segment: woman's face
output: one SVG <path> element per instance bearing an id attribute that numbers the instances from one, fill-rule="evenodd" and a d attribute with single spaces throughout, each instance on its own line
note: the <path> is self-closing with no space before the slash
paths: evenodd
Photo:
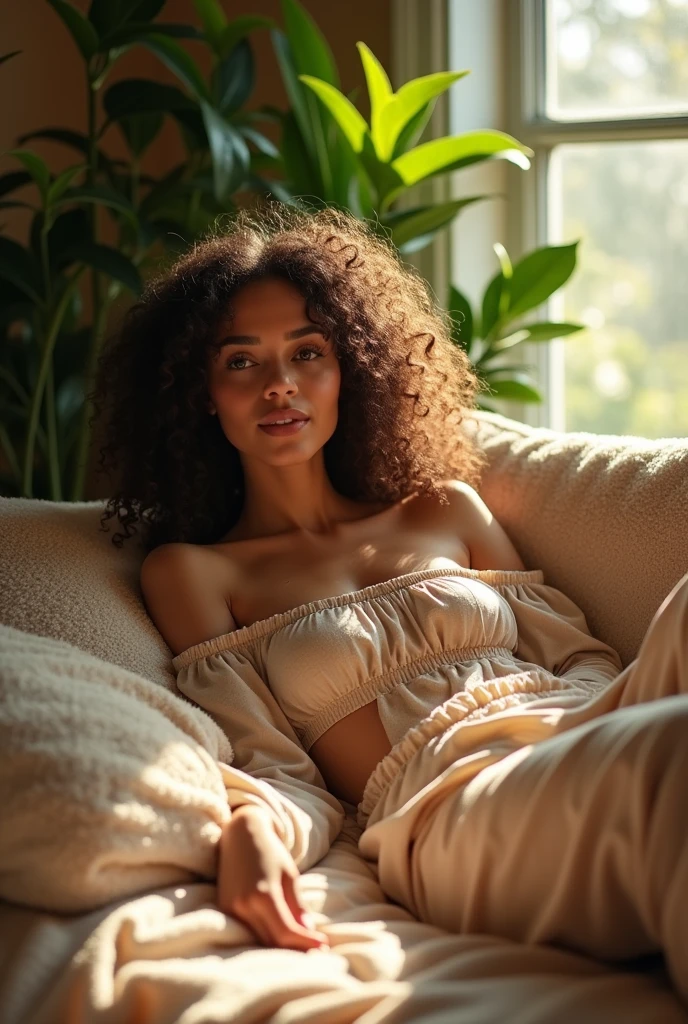
<path id="1" fill-rule="evenodd" d="M 333 343 L 324 337 L 319 327 L 307 317 L 305 299 L 293 285 L 278 278 L 268 278 L 249 283 L 237 292 L 232 301 L 234 316 L 231 324 L 221 325 L 218 338 L 225 346 L 210 357 L 208 379 L 211 411 L 216 411 L 225 436 L 240 452 L 276 464 L 286 464 L 308 458 L 317 452 L 333 434 L 337 424 L 340 370 Z M 272 435 L 261 429 L 259 423 L 271 411 L 285 409 L 283 418 L 289 417 L 288 406 L 300 410 L 310 418 L 296 433 L 280 436 Z"/>

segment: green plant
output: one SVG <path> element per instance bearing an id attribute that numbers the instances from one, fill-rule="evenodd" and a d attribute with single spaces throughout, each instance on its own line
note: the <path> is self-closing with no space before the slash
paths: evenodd
<path id="1" fill-rule="evenodd" d="M 463 197 L 440 203 L 399 208 L 399 202 L 421 182 L 479 162 L 503 158 L 526 170 L 533 152 L 508 134 L 486 129 L 419 143 L 439 96 L 469 71 L 439 72 L 407 82 L 394 93 L 385 70 L 365 42 L 357 43 L 369 93 L 370 121 L 366 120 L 351 98 L 341 92 L 338 74 L 329 46 L 310 15 L 297 0 L 281 0 L 287 34 L 273 28 L 271 35 L 292 109 L 281 116 L 283 134 L 280 160 L 275 162 L 285 177 L 280 194 L 288 187 L 293 203 L 303 196 L 312 204 L 343 206 L 390 238 L 403 255 L 419 251 L 450 225 L 466 206 L 493 196 L 483 195 Z M 502 353 L 524 341 L 543 342 L 581 330 L 583 325 L 542 323 L 511 330 L 514 322 L 524 313 L 540 305 L 571 276 L 576 262 L 576 243 L 569 246 L 543 246 L 512 267 L 503 245 L 495 246 L 502 267 L 485 291 L 480 317 L 473 314 L 467 300 L 456 287 L 450 290 L 448 310 L 463 325 L 455 329 L 452 340 L 466 349 L 488 393 L 497 398 L 522 402 L 542 402 L 542 397 L 523 366 L 499 364 Z M 477 406 L 493 412 L 496 408 L 481 397 Z"/>
<path id="2" fill-rule="evenodd" d="M 166 0 L 91 0 L 87 16 L 65 0 L 47 0 L 70 33 L 84 62 L 87 93 L 87 129 L 84 133 L 53 126 L 26 134 L 18 142 L 41 138 L 60 142 L 79 152 L 81 160 L 54 177 L 42 156 L 25 147 L 6 152 L 24 167 L 0 176 L 1 206 L 33 209 L 28 245 L 0 235 L 0 444 L 10 470 L 0 481 L 3 492 L 61 500 L 66 491 L 73 501 L 82 499 L 91 435 L 91 407 L 84 395 L 93 376 L 112 304 L 123 293 L 139 295 L 144 271 L 170 253 L 186 248 L 220 215 L 235 208 L 234 195 L 245 187 L 260 186 L 255 165 L 261 155 L 275 156 L 275 147 L 255 126 L 262 115 L 241 110 L 253 88 L 254 72 L 249 33 L 273 25 L 269 19 L 247 16 L 228 22 L 215 0 L 193 0 L 203 27 L 155 22 Z M 122 80 L 105 88 L 106 79 L 118 57 L 134 45 L 147 47 L 172 70 L 184 88 L 143 79 Z M 159 180 L 141 172 L 141 158 L 160 131 L 165 117 L 170 115 L 179 127 L 187 154 L 185 160 Z M 181 37 L 206 43 L 213 55 L 209 82 L 179 41 Z M 102 149 L 103 135 L 115 125 L 123 133 L 131 158 L 127 161 L 110 159 Z M 81 324 L 82 298 L 79 288 L 85 271 L 90 275 L 92 319 L 89 325 Z M 99 228 L 98 211 L 107 211 L 117 233 L 116 245 L 104 244 Z M 32 181 L 38 190 L 39 203 L 3 198 Z M 105 116 L 99 125 L 99 97 Z"/>
<path id="3" fill-rule="evenodd" d="M 284 33 L 270 19 L 249 15 L 228 21 L 218 0 L 192 0 L 202 26 L 155 22 L 166 0 L 91 0 L 87 16 L 66 0 L 47 0 L 69 31 L 84 62 L 88 115 L 84 133 L 54 126 L 20 136 L 19 145 L 41 138 L 60 142 L 79 153 L 79 161 L 55 176 L 40 155 L 25 147 L 7 151 L 23 167 L 0 175 L 0 207 L 26 207 L 33 211 L 28 244 L 0 235 L 0 451 L 10 472 L 0 472 L 0 489 L 8 494 L 82 500 L 91 438 L 92 408 L 87 398 L 114 301 L 139 295 L 147 269 L 186 249 L 221 216 L 239 205 L 244 192 L 270 193 L 285 203 L 341 207 L 368 221 L 407 255 L 429 244 L 466 206 L 491 196 L 468 196 L 441 203 L 400 207 L 421 181 L 483 161 L 503 158 L 527 170 L 531 151 L 506 133 L 487 130 L 420 142 L 439 96 L 469 72 L 442 72 L 405 83 L 395 94 L 379 61 L 363 42 L 358 43 L 370 100 L 369 123 L 355 105 L 355 94 L 344 96 L 329 45 L 298 0 L 282 0 Z M 450 309 L 466 320 L 454 340 L 466 346 L 484 382 L 498 397 L 526 401 L 542 400 L 518 367 L 495 366 L 499 353 L 522 340 L 538 341 L 580 330 L 580 326 L 539 324 L 505 335 L 508 324 L 525 311 L 517 292 L 533 269 L 552 285 L 546 294 L 532 285 L 542 301 L 566 280 L 573 268 L 562 278 L 556 247 L 545 247 L 512 269 L 503 250 L 501 272 L 485 293 L 480 326 L 458 289 L 451 290 Z M 253 112 L 243 109 L 255 82 L 250 33 L 269 28 L 291 106 L 286 112 L 267 106 Z M 146 46 L 176 75 L 179 87 L 145 79 L 128 79 L 103 87 L 117 57 L 133 46 Z M 168 117 L 174 119 L 186 149 L 185 159 L 159 180 L 142 172 L 141 159 Z M 208 81 L 178 39 L 187 38 L 208 46 L 213 59 Z M 115 125 L 124 136 L 130 159 L 112 160 L 103 149 L 103 135 Z M 11 194 L 32 182 L 38 191 L 39 203 L 17 200 Z M 117 236 L 114 245 L 104 242 L 98 214 L 107 214 Z M 278 148 L 258 128 L 266 120 L 282 126 Z M 91 319 L 83 323 L 83 280 L 90 282 Z M 0 57 L 0 64 L 18 55 L 19 50 Z M 99 98 L 105 116 L 99 125 Z"/>
<path id="4" fill-rule="evenodd" d="M 274 112 L 282 121 L 281 158 L 274 165 L 285 175 L 284 183 L 294 201 L 303 196 L 313 205 L 334 205 L 348 210 L 390 238 L 403 255 L 423 248 L 467 206 L 491 196 L 477 195 L 400 210 L 398 201 L 422 181 L 480 162 L 502 158 L 527 170 L 531 150 L 506 133 L 488 129 L 433 140 L 416 145 L 432 115 L 437 99 L 469 71 L 439 72 L 408 81 L 395 94 L 383 66 L 364 42 L 357 43 L 366 79 L 371 111 L 369 124 L 350 97 L 341 92 L 337 69 L 330 49 L 318 26 L 298 0 L 281 0 L 286 32 L 272 29 L 273 44 L 291 106 L 287 113 Z"/>
<path id="5" fill-rule="evenodd" d="M 466 296 L 455 287 L 450 288 L 447 307 L 454 324 L 451 340 L 464 349 L 484 387 L 491 397 L 528 403 L 541 403 L 543 398 L 533 381 L 524 371 L 533 367 L 500 363 L 503 353 L 524 342 L 540 343 L 567 336 L 584 329 L 584 325 L 564 322 L 537 322 L 514 325 L 524 314 L 540 306 L 569 279 L 575 267 L 578 242 L 566 245 L 542 247 L 531 252 L 513 266 L 504 246 L 497 242 L 494 247 L 500 262 L 500 269 L 490 281 L 483 295 L 480 313 L 474 313 Z M 498 410 L 488 401 L 478 396 L 477 407 L 494 413 Z"/>

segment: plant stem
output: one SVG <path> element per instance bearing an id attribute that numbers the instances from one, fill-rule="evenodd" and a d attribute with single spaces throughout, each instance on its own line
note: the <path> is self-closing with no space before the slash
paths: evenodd
<path id="1" fill-rule="evenodd" d="M 33 456 L 42 399 L 47 377 L 51 367 L 52 353 L 60 327 L 80 275 L 85 268 L 81 266 L 69 281 L 53 315 L 47 326 L 45 339 L 41 352 L 41 358 L 35 390 L 32 397 L 25 449 L 22 485 L 22 497 L 33 497 Z"/>
<path id="2" fill-rule="evenodd" d="M 99 353 L 105 308 L 103 310 L 100 273 L 93 268 L 91 276 L 92 294 L 92 328 L 85 385 L 88 387 L 94 376 Z M 91 434 L 88 421 L 92 412 L 92 404 L 86 398 L 82 411 L 71 500 L 75 502 L 82 501 L 88 462 Z M 97 154 L 96 115 L 96 92 L 95 79 L 91 77 L 89 68 L 88 72 L 88 126 L 89 160 L 87 171 L 87 184 L 91 186 L 96 184 Z M 91 234 L 93 241 L 97 242 L 98 212 L 98 204 L 91 204 L 90 211 Z"/>
<path id="3" fill-rule="evenodd" d="M 47 453 L 50 479 L 51 501 L 62 501 L 62 493 L 54 390 L 54 377 L 52 359 L 52 355 L 48 362 L 46 385 L 46 421 L 48 449 Z M 50 269 L 48 242 L 48 210 L 45 209 L 40 239 L 41 243 L 41 252 L 46 302 L 46 307 L 49 311 L 52 305 L 53 293 Z"/>
<path id="4" fill-rule="evenodd" d="M 93 405 L 89 398 L 85 396 L 82 411 L 77 447 L 77 457 L 75 474 L 72 487 L 71 501 L 77 502 L 83 500 L 83 494 L 91 436 L 91 430 L 88 422 L 93 412 Z M 95 379 L 100 348 L 100 342 L 109 310 L 109 303 L 102 302 L 99 306 L 97 317 L 94 321 L 84 381 L 86 390 Z"/>

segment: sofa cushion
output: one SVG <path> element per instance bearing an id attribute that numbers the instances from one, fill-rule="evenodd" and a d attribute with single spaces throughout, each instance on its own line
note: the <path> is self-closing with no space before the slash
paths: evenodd
<path id="1" fill-rule="evenodd" d="M 140 592 L 139 573 L 145 553 L 138 534 L 126 541 L 121 549 L 114 546 L 111 537 L 117 529 L 116 518 L 107 523 L 109 533 L 99 528 L 106 501 L 75 503 L 0 497 L 0 570 L 3 581 L 0 591 L 0 622 L 20 630 L 64 640 L 100 658 L 161 684 L 177 695 L 170 650 L 148 614 Z"/>
<path id="2" fill-rule="evenodd" d="M 557 431 L 532 427 L 483 410 L 471 412 L 461 427 L 478 442 L 490 460 L 478 491 L 508 534 L 528 568 L 543 568 L 546 581 L 571 597 L 585 613 L 591 632 L 617 650 L 625 666 L 635 657 L 655 611 L 688 568 L 688 438 L 648 440 L 640 437 Z"/>

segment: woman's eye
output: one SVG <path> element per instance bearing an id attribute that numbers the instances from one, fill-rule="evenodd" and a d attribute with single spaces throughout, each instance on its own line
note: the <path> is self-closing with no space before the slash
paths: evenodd
<path id="1" fill-rule="evenodd" d="M 248 362 L 248 357 L 241 355 L 237 355 L 227 362 L 227 367 L 234 369 L 242 369 L 245 367 L 237 366 L 237 363 Z M 299 350 L 295 355 L 300 355 L 304 353 L 314 353 L 318 357 L 322 357 L 324 354 L 322 350 L 315 346 L 308 346 Z M 315 360 L 308 359 L 302 361 L 310 362 Z"/>

